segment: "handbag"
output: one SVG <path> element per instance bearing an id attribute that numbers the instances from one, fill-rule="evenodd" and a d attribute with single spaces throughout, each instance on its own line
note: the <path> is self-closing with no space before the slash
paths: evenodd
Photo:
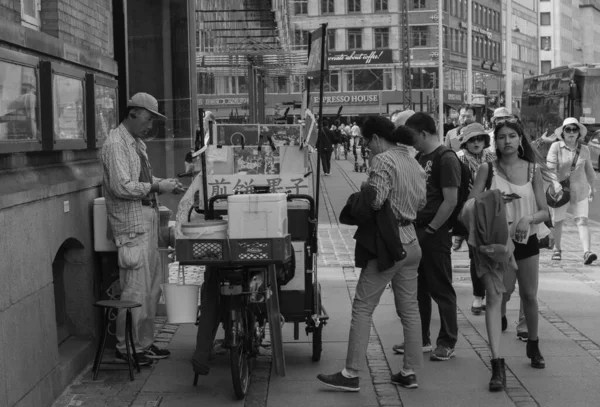
<path id="1" fill-rule="evenodd" d="M 580 152 L 581 148 L 581 144 L 578 144 L 575 155 L 573 159 L 571 167 L 566 179 L 560 182 L 562 189 L 562 193 L 557 195 L 554 190 L 554 186 L 551 184 L 546 191 L 546 198 L 548 206 L 552 208 L 558 208 L 563 206 L 570 201 L 570 175 L 574 172 Z"/>

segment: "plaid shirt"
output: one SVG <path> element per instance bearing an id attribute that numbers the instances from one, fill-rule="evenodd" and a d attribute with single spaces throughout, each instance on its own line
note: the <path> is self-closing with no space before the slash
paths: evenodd
<path id="1" fill-rule="evenodd" d="M 122 124 L 110 132 L 101 150 L 101 159 L 103 166 L 103 193 L 105 198 L 109 225 L 108 232 L 113 237 L 135 233 L 144 233 L 142 210 L 142 199 L 147 197 L 150 191 L 151 182 L 140 182 L 140 176 L 143 175 L 142 179 L 151 179 L 155 182 L 160 179 L 152 177 L 146 151 L 146 147 L 143 141 L 135 139 Z M 147 166 L 142 165 L 141 157 L 145 162 Z"/>
<path id="2" fill-rule="evenodd" d="M 426 178 L 425 171 L 412 156 L 408 147 L 401 145 L 376 155 L 373 159 L 369 177 L 369 184 L 376 190 L 377 196 L 372 205 L 374 210 L 379 210 L 388 199 L 393 212 L 398 220 L 406 220 L 413 222 L 416 218 L 417 212 L 426 205 Z M 409 226 L 399 226 L 400 239 L 404 245 L 418 239 L 412 222 Z"/>

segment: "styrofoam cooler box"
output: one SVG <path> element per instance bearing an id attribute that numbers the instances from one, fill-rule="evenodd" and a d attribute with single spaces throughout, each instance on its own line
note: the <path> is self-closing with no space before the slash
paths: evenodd
<path id="1" fill-rule="evenodd" d="M 94 199 L 93 207 L 93 217 L 94 239 L 94 250 L 97 252 L 111 252 L 118 251 L 113 241 L 107 239 L 107 217 L 106 206 L 104 197 Z"/>
<path id="2" fill-rule="evenodd" d="M 288 234 L 287 201 L 287 195 L 283 193 L 275 193 L 273 194 L 248 194 L 232 195 L 228 197 L 228 237 L 234 239 L 257 238 L 268 238 L 283 237 Z"/>

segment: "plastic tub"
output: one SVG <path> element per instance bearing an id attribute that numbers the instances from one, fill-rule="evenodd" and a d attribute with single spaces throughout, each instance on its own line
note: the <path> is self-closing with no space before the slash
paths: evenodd
<path id="1" fill-rule="evenodd" d="M 227 230 L 228 222 L 223 220 L 201 220 L 199 221 L 182 223 L 181 228 L 181 232 L 187 237 L 191 239 L 225 239 L 227 236 Z"/>
<path id="2" fill-rule="evenodd" d="M 233 195 L 228 197 L 228 232 L 229 238 L 236 239 L 259 238 L 276 238 L 285 237 L 288 233 L 287 202 L 287 195 L 282 193 L 274 193 L 270 194 L 249 194 Z"/>

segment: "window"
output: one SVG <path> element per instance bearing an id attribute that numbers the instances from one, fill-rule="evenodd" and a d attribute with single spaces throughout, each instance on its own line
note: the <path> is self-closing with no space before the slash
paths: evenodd
<path id="1" fill-rule="evenodd" d="M 428 26 L 411 26 L 412 34 L 412 46 L 416 47 L 423 46 L 428 46 Z"/>
<path id="2" fill-rule="evenodd" d="M 541 50 L 544 51 L 550 51 L 551 49 L 551 37 L 549 36 L 545 36 L 541 37 Z"/>
<path id="3" fill-rule="evenodd" d="M 362 29 L 348 29 L 348 49 L 362 49 Z"/>
<path id="4" fill-rule="evenodd" d="M 374 28 L 375 44 L 375 49 L 389 48 L 389 29 L 390 28 L 387 27 L 383 28 Z"/>
<path id="5" fill-rule="evenodd" d="M 540 13 L 540 25 L 544 26 L 548 26 L 551 25 L 551 16 L 550 12 L 544 12 Z"/>
<path id="6" fill-rule="evenodd" d="M 449 11 L 448 8 L 448 0 L 443 0 L 443 11 L 447 12 Z"/>
<path id="7" fill-rule="evenodd" d="M 443 48 L 449 48 L 450 39 L 449 36 L 449 32 L 448 27 L 444 26 L 443 27 Z"/>
<path id="8" fill-rule="evenodd" d="M 23 25 L 27 26 L 27 27 L 39 30 L 41 23 L 39 11 L 42 3 L 37 0 L 20 0 L 21 4 L 21 17 Z"/>
<path id="9" fill-rule="evenodd" d="M 0 59 L 0 153 L 6 153 L 8 145 L 20 142 L 36 142 L 40 137 L 39 124 L 39 114 L 38 81 L 37 70 L 32 66 L 26 66 L 6 61 Z"/>
<path id="10" fill-rule="evenodd" d="M 426 1 L 424 0 L 413 0 L 413 8 L 416 9 L 425 9 L 426 7 Z"/>
<path id="11" fill-rule="evenodd" d="M 552 65 L 551 61 L 541 61 L 541 73 L 543 74 L 547 74 L 550 72 Z"/>
<path id="12" fill-rule="evenodd" d="M 335 50 L 336 46 L 336 30 L 334 29 L 330 29 L 332 30 L 327 30 L 327 34 L 328 48 L 330 50 Z"/>
<path id="13" fill-rule="evenodd" d="M 294 10 L 296 15 L 307 14 L 308 12 L 308 0 L 295 0 L 294 5 Z"/>
<path id="14" fill-rule="evenodd" d="M 295 30 L 294 33 L 294 43 L 298 48 L 298 46 L 302 46 L 303 48 L 308 46 L 308 36 L 309 32 L 304 30 Z"/>
<path id="15" fill-rule="evenodd" d="M 348 0 L 348 12 L 360 12 L 361 10 L 361 0 Z"/>
<path id="16" fill-rule="evenodd" d="M 288 77 L 278 76 L 280 77 L 269 77 L 265 78 L 265 82 L 266 88 L 265 92 L 269 94 L 285 94 L 289 93 L 289 81 Z"/>
<path id="17" fill-rule="evenodd" d="M 324 92 L 340 92 L 340 70 L 332 70 L 327 73 L 323 78 Z M 320 84 L 319 81 L 312 81 L 310 85 L 311 87 L 311 92 L 318 92 Z"/>
<path id="18" fill-rule="evenodd" d="M 322 14 L 329 13 L 334 13 L 334 0 L 321 0 L 321 12 Z"/>
<path id="19" fill-rule="evenodd" d="M 344 71 L 346 87 L 345 91 L 363 91 L 386 90 L 392 90 L 392 75 L 393 73 L 391 69 L 357 69 L 355 70 L 348 70 Z"/>
<path id="20" fill-rule="evenodd" d="M 388 0 L 375 0 L 375 11 L 387 11 L 388 9 Z"/>

